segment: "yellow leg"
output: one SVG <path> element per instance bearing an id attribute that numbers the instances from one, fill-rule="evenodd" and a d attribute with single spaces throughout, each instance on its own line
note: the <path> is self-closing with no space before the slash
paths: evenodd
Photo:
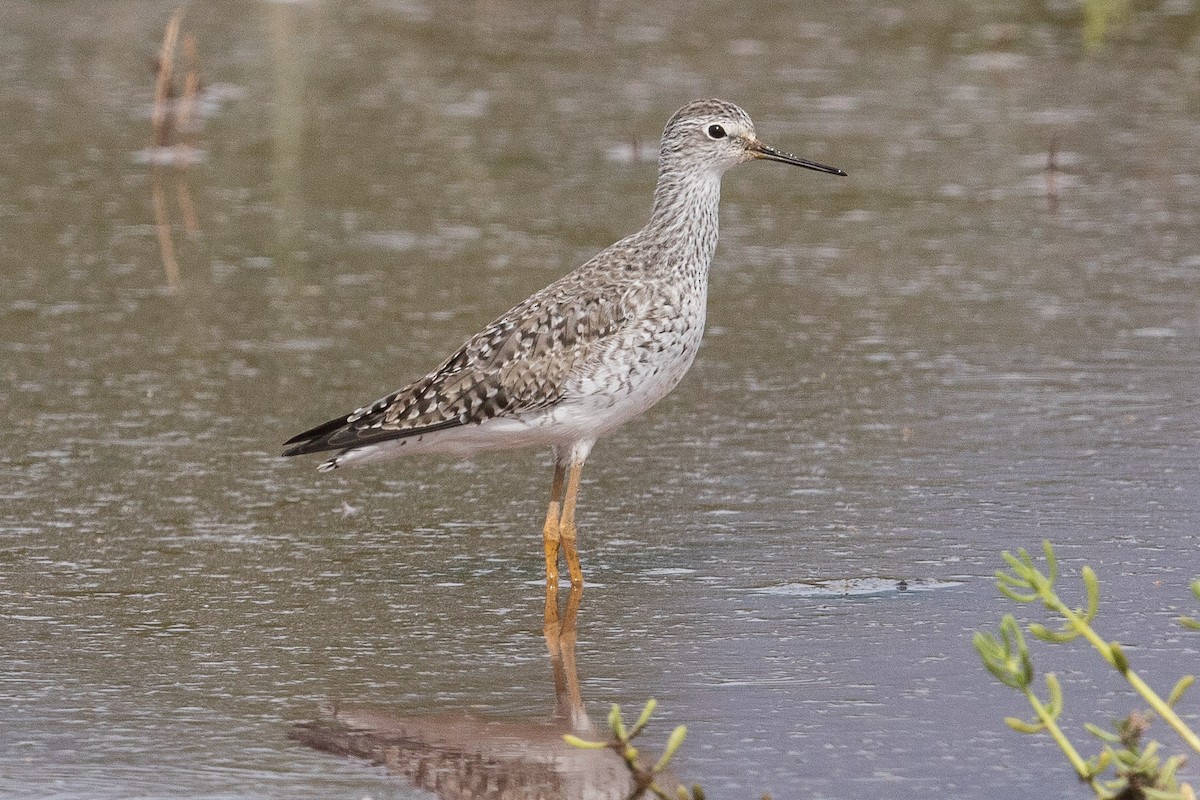
<path id="1" fill-rule="evenodd" d="M 583 586 L 583 575 L 576 546 L 575 509 L 583 466 L 583 459 L 572 459 L 569 474 L 559 527 L 560 540 L 570 576 L 571 586 L 576 589 Z"/>
<path id="2" fill-rule="evenodd" d="M 556 460 L 550 500 L 543 532 L 547 587 L 553 587 L 556 592 L 558 585 L 558 555 L 561 537 L 560 524 L 560 511 L 566 467 Z"/>

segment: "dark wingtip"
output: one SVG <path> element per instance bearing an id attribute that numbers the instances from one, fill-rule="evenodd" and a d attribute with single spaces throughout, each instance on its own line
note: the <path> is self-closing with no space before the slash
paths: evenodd
<path id="1" fill-rule="evenodd" d="M 281 457 L 289 457 L 301 455 L 311 452 L 305 447 L 311 443 L 306 441 L 302 444 L 285 449 L 281 454 Z M 290 444 L 292 442 L 289 442 L 284 445 Z"/>
<path id="2" fill-rule="evenodd" d="M 328 421 L 294 436 L 283 443 L 286 450 L 282 453 L 282 457 L 289 457 L 327 450 L 336 449 L 337 446 L 328 444 L 331 435 L 345 426 L 348 420 L 348 414 Z"/>

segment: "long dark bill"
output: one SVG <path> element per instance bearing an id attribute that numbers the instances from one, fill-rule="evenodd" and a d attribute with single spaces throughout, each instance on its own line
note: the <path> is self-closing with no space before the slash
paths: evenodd
<path id="1" fill-rule="evenodd" d="M 753 141 L 748 149 L 750 153 L 756 157 L 802 167 L 817 171 L 840 176 L 847 176 L 846 172 L 839 168 L 825 165 L 784 152 L 758 141 Z"/>

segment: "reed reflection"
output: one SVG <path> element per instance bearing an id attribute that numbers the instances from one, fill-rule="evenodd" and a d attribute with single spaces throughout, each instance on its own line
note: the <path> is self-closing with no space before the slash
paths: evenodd
<path id="1" fill-rule="evenodd" d="M 293 734 L 300 742 L 322 751 L 367 759 L 443 798 L 597 798 L 627 798 L 634 787 L 622 760 L 611 750 L 583 750 L 567 744 L 562 738 L 563 733 L 590 734 L 593 728 L 582 699 L 575 657 L 577 626 L 582 590 L 573 587 L 561 605 L 557 586 L 546 587 L 543 630 L 554 682 L 554 710 L 550 719 L 526 720 L 488 720 L 464 714 L 401 716 L 382 708 L 361 706 L 331 708 L 323 718 L 297 726 Z"/>
<path id="2" fill-rule="evenodd" d="M 155 78 L 154 104 L 152 110 L 152 143 L 143 153 L 151 168 L 151 196 L 154 214 L 156 235 L 169 291 L 178 291 L 180 284 L 180 270 L 176 256 L 173 232 L 174 228 L 164 181 L 164 171 L 170 173 L 174 184 L 176 200 L 185 231 L 190 235 L 199 232 L 199 221 L 187 179 L 188 167 L 199 159 L 195 139 L 197 121 L 197 98 L 200 88 L 198 51 L 195 39 L 191 34 L 182 34 L 184 73 L 183 90 L 177 89 L 174 79 L 177 46 L 181 38 L 180 30 L 183 11 L 180 7 L 171 17 L 165 30 L 160 52 L 154 64 Z"/>

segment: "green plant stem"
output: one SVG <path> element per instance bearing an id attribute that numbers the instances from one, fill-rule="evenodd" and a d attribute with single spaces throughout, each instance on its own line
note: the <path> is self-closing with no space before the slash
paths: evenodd
<path id="1" fill-rule="evenodd" d="M 1058 725 L 1049 711 L 1030 688 L 1025 687 L 1023 691 L 1041 723 L 1045 726 L 1045 730 L 1055 741 L 1071 763 L 1082 781 L 1087 783 L 1098 797 L 1104 797 L 1103 792 L 1097 784 L 1086 762 L 1074 747 Z"/>
<path id="2" fill-rule="evenodd" d="M 1193 750 L 1200 753 L 1200 738 L 1174 711 L 1168 704 L 1130 668 L 1125 674 L 1126 678 L 1135 689 L 1148 702 L 1155 713 L 1172 727 L 1176 732 Z"/>
<path id="3" fill-rule="evenodd" d="M 1065 617 L 1071 625 L 1083 635 L 1111 666 L 1118 670 L 1141 696 L 1148 702 L 1155 713 L 1176 731 L 1179 736 L 1194 750 L 1200 754 L 1200 738 L 1148 684 L 1138 676 L 1136 672 L 1126 664 L 1123 670 L 1119 665 L 1112 646 L 1107 642 L 1084 620 L 1063 604 L 1059 598 L 1050 589 L 1050 596 L 1054 599 L 1053 608 Z"/>

